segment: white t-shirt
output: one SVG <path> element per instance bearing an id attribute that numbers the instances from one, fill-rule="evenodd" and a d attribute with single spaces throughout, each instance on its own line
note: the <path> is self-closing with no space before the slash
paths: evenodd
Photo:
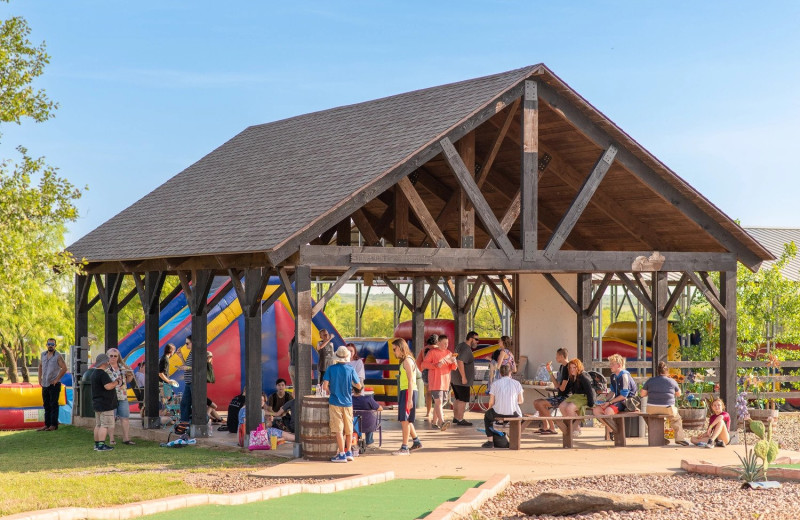
<path id="1" fill-rule="evenodd" d="M 523 393 L 522 384 L 508 376 L 495 380 L 490 389 L 490 395 L 494 395 L 494 403 L 493 408 L 496 413 L 503 415 L 512 416 L 516 413 L 520 417 L 522 414 L 519 404 L 520 397 Z"/>

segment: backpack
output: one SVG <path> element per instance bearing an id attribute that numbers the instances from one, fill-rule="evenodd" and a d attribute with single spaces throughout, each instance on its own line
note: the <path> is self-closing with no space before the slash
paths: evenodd
<path id="1" fill-rule="evenodd" d="M 605 377 L 601 373 L 594 371 L 589 371 L 586 373 L 590 376 L 592 388 L 594 389 L 597 394 L 602 394 L 608 391 L 607 381 Z"/>
<path id="2" fill-rule="evenodd" d="M 623 370 L 616 376 L 612 376 L 614 379 L 614 386 L 615 392 L 619 395 L 621 395 L 621 392 L 619 388 L 617 388 L 617 383 L 620 378 L 627 380 L 627 389 L 629 393 L 628 397 L 634 397 L 638 392 L 638 385 L 635 381 L 631 375 L 627 370 Z"/>
<path id="3" fill-rule="evenodd" d="M 507 436 L 504 432 L 500 432 L 495 430 L 491 430 L 492 436 L 493 447 L 498 448 L 510 449 L 510 444 Z"/>

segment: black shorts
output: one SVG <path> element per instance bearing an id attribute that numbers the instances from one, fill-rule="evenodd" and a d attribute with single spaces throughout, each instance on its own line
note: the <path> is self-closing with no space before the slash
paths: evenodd
<path id="1" fill-rule="evenodd" d="M 451 388 L 453 392 L 455 400 L 462 402 L 469 402 L 470 394 L 470 387 L 465 385 L 459 385 L 451 384 Z"/>

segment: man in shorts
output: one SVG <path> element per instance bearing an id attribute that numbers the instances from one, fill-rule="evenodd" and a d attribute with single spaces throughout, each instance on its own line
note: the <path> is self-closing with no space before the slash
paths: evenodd
<path id="1" fill-rule="evenodd" d="M 344 463 L 354 460 L 351 449 L 353 427 L 352 388 L 360 389 L 363 387 L 353 367 L 347 363 L 350 361 L 350 352 L 345 346 L 340 346 L 337 350 L 334 357 L 335 363 L 325 370 L 323 382 L 323 388 L 329 395 L 329 422 L 330 430 L 336 437 L 338 452 L 330 461 L 337 463 Z"/>
<path id="2" fill-rule="evenodd" d="M 109 430 L 115 427 L 115 422 L 114 412 L 118 406 L 116 388 L 125 384 L 124 379 L 112 380 L 106 371 L 109 367 L 109 357 L 104 353 L 100 353 L 95 360 L 95 369 L 91 376 L 92 400 L 95 416 L 95 426 L 94 431 L 95 451 L 109 451 L 115 448 L 104 443 Z"/>
<path id="3" fill-rule="evenodd" d="M 453 424 L 460 426 L 472 426 L 472 423 L 463 418 L 470 399 L 470 390 L 474 382 L 475 368 L 473 350 L 478 344 L 478 334 L 474 331 L 469 331 L 466 337 L 466 341 L 457 345 L 455 350 L 457 367 L 452 373 L 451 386 L 455 400 L 453 407 Z"/>
<path id="4" fill-rule="evenodd" d="M 550 397 L 542 399 L 538 399 L 533 402 L 534 407 L 539 413 L 539 417 L 543 419 L 541 428 L 534 433 L 545 434 L 557 434 L 554 423 L 546 417 L 551 416 L 551 410 L 556 409 L 568 396 L 565 391 L 569 377 L 568 366 L 569 360 L 567 348 L 559 348 L 556 352 L 556 360 L 560 365 L 558 372 L 554 375 L 549 361 L 547 364 L 547 370 L 549 374 L 550 381 L 554 386 L 556 393 Z"/>

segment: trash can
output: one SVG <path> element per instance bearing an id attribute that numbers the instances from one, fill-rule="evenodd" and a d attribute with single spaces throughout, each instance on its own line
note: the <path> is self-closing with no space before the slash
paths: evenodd
<path id="1" fill-rule="evenodd" d="M 91 418 L 95 416 L 92 401 L 91 381 L 92 375 L 95 369 L 89 369 L 84 372 L 80 381 L 79 395 L 80 411 L 80 417 Z"/>
<path id="2" fill-rule="evenodd" d="M 624 419 L 627 438 L 640 438 L 646 436 L 646 431 L 644 418 L 640 417 L 632 417 Z M 641 410 L 646 412 L 647 402 L 647 397 L 641 397 Z"/>

